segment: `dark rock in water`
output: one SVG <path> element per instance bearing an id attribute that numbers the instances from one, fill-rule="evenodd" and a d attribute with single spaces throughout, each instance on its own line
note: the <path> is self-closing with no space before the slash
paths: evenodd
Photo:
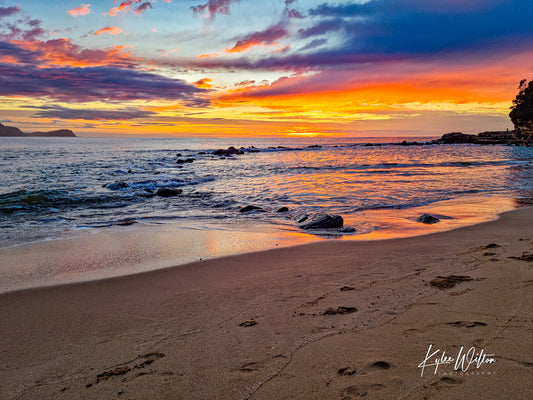
<path id="1" fill-rule="evenodd" d="M 264 209 L 258 206 L 250 205 L 246 205 L 248 206 L 242 207 L 239 211 L 239 212 L 244 213 L 252 211 L 261 211 L 261 212 L 265 211 Z"/>
<path id="2" fill-rule="evenodd" d="M 195 161 L 195 159 L 193 158 L 189 158 L 185 159 L 179 159 L 175 162 L 178 164 L 191 163 Z"/>
<path id="3" fill-rule="evenodd" d="M 123 226 L 127 226 L 132 225 L 136 223 L 136 220 L 133 218 L 126 218 L 115 222 L 115 225 Z"/>
<path id="4" fill-rule="evenodd" d="M 428 214 L 423 214 L 423 215 L 417 218 L 416 221 L 421 223 L 430 224 L 438 223 L 441 220 Z"/>
<path id="5" fill-rule="evenodd" d="M 111 183 L 104 185 L 104 187 L 110 190 L 119 190 L 124 189 L 129 187 L 128 183 L 126 182 L 121 181 L 117 182 Z"/>
<path id="6" fill-rule="evenodd" d="M 352 227 L 343 227 L 338 230 L 341 233 L 352 233 L 356 232 L 356 229 Z"/>
<path id="7" fill-rule="evenodd" d="M 298 222 L 299 227 L 303 229 L 318 229 L 341 228 L 343 225 L 343 219 L 340 215 L 317 214 L 312 214 L 307 216 L 302 222 Z"/>
<path id="8" fill-rule="evenodd" d="M 175 156 L 180 157 L 183 155 L 181 153 L 176 153 L 178 154 Z"/>
<path id="9" fill-rule="evenodd" d="M 295 215 L 293 218 L 294 221 L 299 224 L 303 222 L 308 219 L 308 214 L 304 213 L 302 213 Z"/>
<path id="10" fill-rule="evenodd" d="M 245 153 L 241 150 L 239 150 L 232 146 L 231 146 L 227 149 L 218 149 L 211 154 L 224 156 L 239 155 L 243 154 Z"/>
<path id="11" fill-rule="evenodd" d="M 469 134 L 465 134 L 461 132 L 453 132 L 445 134 L 437 141 L 440 143 L 444 144 L 467 143 L 475 143 L 477 139 L 476 135 Z"/>
<path id="12" fill-rule="evenodd" d="M 197 155 L 203 155 L 208 154 L 206 152 L 202 151 L 201 151 L 197 153 L 199 154 Z"/>
<path id="13" fill-rule="evenodd" d="M 311 145 L 307 146 L 307 148 L 320 148 L 323 146 L 317 145 Z"/>
<path id="14" fill-rule="evenodd" d="M 182 193 L 182 189 L 166 188 L 159 188 L 156 193 L 159 196 L 164 197 L 168 197 L 175 196 Z"/>
<path id="15" fill-rule="evenodd" d="M 514 131 L 485 131 L 487 132 L 482 132 L 476 135 L 470 134 L 464 134 L 460 132 L 455 132 L 444 134 L 440 139 L 429 142 L 433 144 L 462 144 L 466 143 L 486 145 L 496 144 L 519 145 L 524 145 L 526 144 L 522 138 Z"/>
<path id="16" fill-rule="evenodd" d="M 257 153 L 261 151 L 257 149 L 256 149 L 248 149 L 247 152 L 250 153 Z"/>
<path id="17" fill-rule="evenodd" d="M 278 209 L 277 212 L 279 213 L 284 212 L 288 212 L 289 210 L 289 208 L 287 207 L 282 207 Z"/>

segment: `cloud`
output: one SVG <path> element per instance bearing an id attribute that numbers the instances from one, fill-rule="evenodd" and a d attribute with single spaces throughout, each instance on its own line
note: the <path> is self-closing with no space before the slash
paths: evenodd
<path id="1" fill-rule="evenodd" d="M 113 35 L 117 35 L 121 33 L 122 31 L 121 29 L 117 27 L 107 26 L 94 32 L 94 35 L 100 35 L 105 33 Z"/>
<path id="2" fill-rule="evenodd" d="M 214 18 L 218 14 L 223 14 L 230 15 L 230 4 L 236 2 L 240 0 L 208 0 L 208 2 L 204 4 L 196 6 L 192 6 L 191 8 L 195 14 L 202 14 L 206 13 L 206 17 Z"/>
<path id="3" fill-rule="evenodd" d="M 126 0 L 121 2 L 118 6 L 112 8 L 106 13 L 103 15 L 111 16 L 115 16 L 121 13 L 125 13 L 131 10 L 134 5 L 141 3 L 139 6 L 134 9 L 134 13 L 137 15 L 141 15 L 149 8 L 153 8 L 152 3 L 156 3 L 158 0 L 152 0 L 151 2 L 140 0 Z M 170 3 L 173 1 L 171 0 L 162 0 L 163 2 Z"/>
<path id="4" fill-rule="evenodd" d="M 57 118 L 65 120 L 77 120 L 100 121 L 118 120 L 120 121 L 140 119 L 145 120 L 158 114 L 151 111 L 142 110 L 132 107 L 122 108 L 113 110 L 105 109 L 79 109 L 69 108 L 58 105 L 52 105 L 50 106 L 25 106 L 25 108 L 38 109 L 33 115 L 33 117 L 46 118 Z"/>
<path id="5" fill-rule="evenodd" d="M 143 14 L 146 9 L 149 8 L 153 8 L 151 4 L 148 2 L 146 2 L 142 4 L 135 10 L 135 13 L 136 15 Z"/>
<path id="6" fill-rule="evenodd" d="M 257 32 L 247 35 L 241 39 L 231 48 L 227 48 L 223 51 L 226 53 L 238 53 L 250 50 L 254 47 L 261 46 L 275 46 L 279 44 L 278 40 L 285 38 L 289 32 L 281 25 L 274 25 L 261 32 Z"/>
<path id="7" fill-rule="evenodd" d="M 304 46 L 299 49 L 298 51 L 304 51 L 312 49 L 318 47 L 322 46 L 328 42 L 328 40 L 324 38 L 320 39 L 315 39 L 310 42 Z"/>
<path id="8" fill-rule="evenodd" d="M 32 19 L 27 17 L 19 19 L 14 23 L 8 23 L 0 24 L 0 41 L 21 40 L 34 40 L 47 34 L 48 32 L 41 27 L 41 21 L 37 19 Z"/>
<path id="9" fill-rule="evenodd" d="M 212 79 L 206 78 L 201 79 L 201 80 L 194 82 L 194 85 L 199 88 L 206 89 L 211 89 L 212 87 L 211 82 L 212 84 Z"/>
<path id="10" fill-rule="evenodd" d="M 8 64 L 0 64 L 0 96 L 25 96 L 46 98 L 61 101 L 77 102 L 100 101 L 157 100 L 174 100 L 179 101 L 190 107 L 206 107 L 210 101 L 202 97 L 206 91 L 179 79 L 171 79 L 157 74 L 113 67 L 85 67 L 40 68 L 30 65 L 23 66 Z"/>
<path id="11" fill-rule="evenodd" d="M 468 51 L 482 47 L 506 46 L 510 41 L 514 42 L 531 40 L 533 36 L 533 27 L 530 16 L 533 15 L 533 2 L 526 0 L 517 0 L 512 2 L 496 0 L 462 2 L 459 7 L 459 1 L 437 2 L 425 2 L 421 0 L 372 0 L 365 3 L 330 4 L 324 3 L 309 11 L 309 16 L 316 20 L 315 25 L 300 32 L 301 37 L 338 32 L 342 32 L 343 45 L 337 50 L 344 53 L 421 54 L 434 54 L 438 52 L 459 50 Z"/>
<path id="12" fill-rule="evenodd" d="M 34 64 L 40 64 L 40 66 L 111 66 L 125 68 L 133 68 L 141 59 L 133 57 L 127 50 L 127 46 L 117 46 L 109 48 L 93 50 L 94 49 L 84 49 L 79 46 L 74 44 L 68 39 L 55 39 L 46 41 L 11 41 L 11 45 L 17 46 L 15 48 L 8 46 L 4 43 L 5 55 L 23 56 L 23 58 L 17 58 L 21 61 L 27 61 L 30 57 L 30 53 Z"/>
<path id="13" fill-rule="evenodd" d="M 79 7 L 68 10 L 67 13 L 71 15 L 73 17 L 83 16 L 89 14 L 90 12 L 90 4 L 83 4 L 79 6 Z"/>
<path id="14" fill-rule="evenodd" d="M 16 6 L 11 6 L 13 7 L 0 7 L 0 17 L 5 17 L 13 15 L 19 12 L 20 12 L 20 8 Z"/>

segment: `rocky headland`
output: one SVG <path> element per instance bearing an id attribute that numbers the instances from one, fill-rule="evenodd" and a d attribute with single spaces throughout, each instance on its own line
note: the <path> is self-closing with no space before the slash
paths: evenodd
<path id="1" fill-rule="evenodd" d="M 28 133 L 22 132 L 19 128 L 15 127 L 5 126 L 0 123 L 0 137 L 76 137 L 73 131 L 67 129 L 63 129 L 51 131 L 43 132 L 34 132 Z"/>

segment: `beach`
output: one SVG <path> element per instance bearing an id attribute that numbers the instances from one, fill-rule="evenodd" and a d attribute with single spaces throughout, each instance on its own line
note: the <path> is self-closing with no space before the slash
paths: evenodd
<path id="1" fill-rule="evenodd" d="M 533 208 L 529 207 L 502 214 L 498 220 L 444 232 L 408 238 L 368 241 L 327 241 L 212 259 L 160 270 L 109 279 L 0 294 L 1 344 L 0 399 L 351 399 L 449 399 L 454 398 L 525 399 L 533 395 L 530 383 L 533 365 Z"/>

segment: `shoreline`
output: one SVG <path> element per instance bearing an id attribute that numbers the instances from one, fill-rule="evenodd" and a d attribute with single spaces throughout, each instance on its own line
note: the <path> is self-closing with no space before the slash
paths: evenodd
<path id="1" fill-rule="evenodd" d="M 533 208 L 529 207 L 502 214 L 498 220 L 444 232 L 409 238 L 373 241 L 329 241 L 219 258 L 181 266 L 110 279 L 0 294 L 0 317 L 6 323 L 2 335 L 5 351 L 0 354 L 0 362 L 7 367 L 0 370 L 0 398 L 101 399 L 124 394 L 124 398 L 241 399 L 354 399 L 363 396 L 370 398 L 440 399 L 464 397 L 477 398 L 489 392 L 496 397 L 527 398 L 531 391 L 528 381 L 533 363 L 533 265 L 524 256 L 533 253 Z M 419 365 L 431 344 L 456 357 L 461 346 L 492 353 L 497 362 L 455 374 L 451 365 L 441 365 L 437 374 L 429 366 L 421 377 Z M 445 288 L 439 277 L 448 277 L 456 286 Z"/>
<path id="2" fill-rule="evenodd" d="M 224 224 L 207 227 L 136 224 L 130 227 L 117 226 L 84 233 L 78 237 L 45 239 L 40 241 L 0 248 L 1 272 L 0 294 L 21 290 L 91 281 L 180 266 L 196 261 L 324 241 L 368 241 L 415 237 L 456 229 L 498 219 L 500 213 L 517 209 L 516 198 L 497 196 L 493 197 L 471 197 L 450 199 L 427 205 L 398 209 L 367 210 L 357 214 L 345 216 L 345 226 L 357 226 L 357 231 L 352 234 L 340 234 L 332 230 L 310 232 L 300 229 L 290 221 L 290 226 L 266 224 L 246 225 Z M 415 221 L 418 216 L 426 213 L 442 217 L 438 224 L 423 224 Z"/>

